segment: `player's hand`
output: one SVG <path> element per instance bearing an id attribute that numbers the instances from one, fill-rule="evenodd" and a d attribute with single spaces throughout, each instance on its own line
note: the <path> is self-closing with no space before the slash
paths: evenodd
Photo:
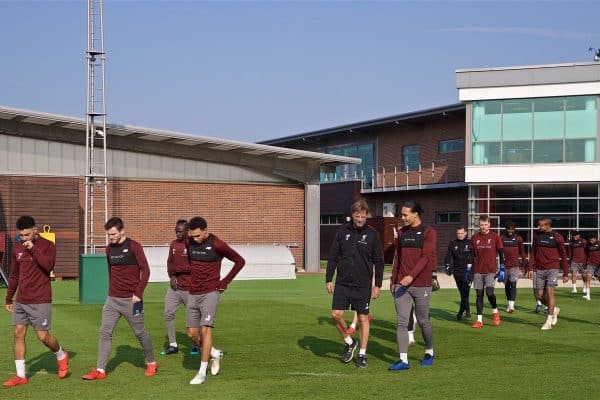
<path id="1" fill-rule="evenodd" d="M 30 250 L 33 246 L 33 242 L 31 240 L 27 240 L 27 241 L 22 242 L 23 246 Z"/>
<path id="2" fill-rule="evenodd" d="M 333 283 L 331 282 L 327 282 L 326 285 L 326 290 L 328 294 L 332 294 L 333 292 Z"/>
<path id="3" fill-rule="evenodd" d="M 372 289 L 372 297 L 373 299 L 377 299 L 380 295 L 380 288 L 376 286 L 375 285 Z"/>
<path id="4" fill-rule="evenodd" d="M 533 271 L 531 270 L 527 272 L 527 277 L 530 279 L 532 279 L 533 275 Z"/>
<path id="5" fill-rule="evenodd" d="M 171 289 L 176 290 L 177 290 L 177 278 L 174 276 L 170 278 L 170 285 Z"/>
<path id="6" fill-rule="evenodd" d="M 6 310 L 11 313 L 13 312 L 13 304 L 6 304 L 5 307 Z"/>
<path id="7" fill-rule="evenodd" d="M 413 277 L 409 275 L 408 275 L 403 278 L 402 279 L 399 283 L 403 286 L 410 286 L 413 281 Z"/>
<path id="8" fill-rule="evenodd" d="M 141 301 L 141 299 L 135 295 L 132 296 L 132 301 L 133 303 L 137 303 Z"/>
<path id="9" fill-rule="evenodd" d="M 563 283 L 567 283 L 569 281 L 569 277 L 567 276 L 563 276 L 563 280 L 562 278 Z"/>

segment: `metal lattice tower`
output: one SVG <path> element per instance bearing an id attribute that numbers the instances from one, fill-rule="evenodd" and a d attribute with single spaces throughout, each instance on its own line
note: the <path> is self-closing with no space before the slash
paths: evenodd
<path id="1" fill-rule="evenodd" d="M 101 226 L 108 218 L 108 190 L 106 152 L 106 111 L 105 88 L 105 57 L 104 46 L 102 0 L 88 0 L 88 41 L 86 54 L 87 58 L 87 95 L 86 146 L 85 201 L 84 243 L 85 253 L 95 253 L 96 247 L 100 246 L 104 247 L 108 242 L 102 228 L 98 229 L 97 224 Z"/>

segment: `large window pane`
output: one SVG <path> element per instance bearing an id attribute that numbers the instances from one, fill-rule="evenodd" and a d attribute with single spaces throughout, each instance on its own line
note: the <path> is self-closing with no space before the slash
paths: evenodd
<path id="1" fill-rule="evenodd" d="M 595 145 L 596 141 L 593 139 L 572 139 L 566 141 L 566 162 L 594 162 L 596 153 Z"/>
<path id="2" fill-rule="evenodd" d="M 598 226 L 598 215 L 580 215 L 579 218 L 579 227 L 582 228 L 597 228 Z"/>
<path id="3" fill-rule="evenodd" d="M 482 101 L 480 102 L 474 102 L 473 107 L 472 136 L 474 142 L 481 141 L 487 141 L 500 140 L 501 136 L 501 101 Z"/>
<path id="4" fill-rule="evenodd" d="M 534 187 L 534 195 L 536 198 L 559 197 L 577 197 L 577 184 L 535 184 Z"/>
<path id="5" fill-rule="evenodd" d="M 472 152 L 473 164 L 500 164 L 500 143 L 474 143 Z"/>
<path id="6" fill-rule="evenodd" d="M 528 199 L 524 199 L 522 200 L 490 200 L 490 213 L 494 214 L 499 213 L 529 213 L 531 210 L 531 201 Z"/>
<path id="7" fill-rule="evenodd" d="M 580 199 L 579 202 L 579 212 L 597 212 L 598 210 L 598 200 L 596 199 Z"/>
<path id="8" fill-rule="evenodd" d="M 418 170 L 420 161 L 420 149 L 419 145 L 411 145 L 402 147 L 403 165 L 403 170 Z"/>
<path id="9" fill-rule="evenodd" d="M 531 198 L 531 185 L 497 185 L 490 187 L 490 198 Z"/>
<path id="10" fill-rule="evenodd" d="M 578 96 L 574 97 L 566 97 L 566 138 L 595 138 L 597 129 L 597 103 L 596 96 Z"/>
<path id="11" fill-rule="evenodd" d="M 504 141 L 502 148 L 503 153 L 502 160 L 502 164 L 510 164 L 531 163 L 531 141 Z"/>
<path id="12" fill-rule="evenodd" d="M 543 98 L 535 99 L 534 104 L 534 139 L 562 139 L 564 135 L 564 98 L 560 97 L 561 98 Z"/>
<path id="13" fill-rule="evenodd" d="M 577 212 L 577 203 L 576 199 L 534 199 L 534 212 L 539 213 L 573 213 Z"/>
<path id="14" fill-rule="evenodd" d="M 552 221 L 552 225 L 553 229 L 557 230 L 562 233 L 563 230 L 572 230 L 576 229 L 577 218 L 576 215 L 562 215 L 540 214 L 536 214 L 534 217 L 534 223 L 536 228 L 538 221 L 541 217 L 549 217 Z M 562 237 L 567 238 L 566 233 Z"/>
<path id="15" fill-rule="evenodd" d="M 503 101 L 503 118 L 502 122 L 503 130 L 502 132 L 503 140 L 517 140 L 530 139 L 532 136 L 532 99 L 511 99 Z"/>
<path id="16" fill-rule="evenodd" d="M 595 184 L 579 184 L 579 196 L 582 197 L 598 197 L 598 184 L 594 183 Z"/>
<path id="17" fill-rule="evenodd" d="M 561 140 L 546 141 L 536 140 L 534 143 L 534 155 L 533 159 L 534 163 L 559 163 L 563 161 L 563 141 Z"/>

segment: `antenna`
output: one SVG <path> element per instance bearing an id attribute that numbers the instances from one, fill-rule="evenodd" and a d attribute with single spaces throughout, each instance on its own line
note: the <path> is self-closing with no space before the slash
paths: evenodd
<path id="1" fill-rule="evenodd" d="M 594 61 L 598 62 L 599 60 L 600 62 L 600 48 L 598 49 L 591 47 L 589 47 L 588 51 L 594 53 Z"/>
<path id="2" fill-rule="evenodd" d="M 108 242 L 102 227 L 99 231 L 95 225 L 98 219 L 102 220 L 101 225 L 108 219 L 107 203 L 108 199 L 107 192 L 108 188 L 107 177 L 106 149 L 106 111 L 105 88 L 105 75 L 104 68 L 106 59 L 103 40 L 103 0 L 88 0 L 88 39 L 86 55 L 87 61 L 86 154 L 84 230 L 84 252 L 94 254 L 98 245 L 104 247 Z"/>

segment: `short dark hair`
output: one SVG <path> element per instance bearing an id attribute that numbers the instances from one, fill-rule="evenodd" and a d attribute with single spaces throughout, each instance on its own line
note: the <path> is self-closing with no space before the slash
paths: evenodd
<path id="1" fill-rule="evenodd" d="M 184 219 L 180 219 L 176 221 L 176 226 L 182 225 L 186 225 L 186 226 L 188 225 L 188 221 Z"/>
<path id="2" fill-rule="evenodd" d="M 411 212 L 416 213 L 420 216 L 424 213 L 425 210 L 423 208 L 420 203 L 413 201 L 405 201 L 402 205 L 403 209 L 405 207 L 410 209 Z"/>
<path id="3" fill-rule="evenodd" d="M 543 216 L 538 219 L 538 225 L 541 222 L 546 222 L 550 225 L 552 225 L 552 219 L 548 217 L 544 216 Z"/>
<path id="4" fill-rule="evenodd" d="M 580 235 L 582 234 L 578 231 L 576 230 L 572 230 L 574 231 L 571 231 L 571 235 L 574 236 Z"/>
<path id="5" fill-rule="evenodd" d="M 512 221 L 507 221 L 505 224 L 505 229 L 508 229 L 506 230 L 513 228 L 511 229 L 516 229 L 516 224 Z"/>
<path id="6" fill-rule="evenodd" d="M 456 230 L 465 230 L 463 231 L 468 232 L 468 230 L 466 226 L 464 225 L 460 225 L 458 226 L 457 226 Z"/>
<path id="7" fill-rule="evenodd" d="M 111 217 L 104 225 L 105 230 L 108 230 L 114 227 L 119 231 L 123 230 L 124 228 L 124 224 L 121 218 L 117 217 Z"/>
<path id="8" fill-rule="evenodd" d="M 16 222 L 16 228 L 19 230 L 34 228 L 36 224 L 34 218 L 30 216 L 26 215 L 19 217 Z"/>
<path id="9" fill-rule="evenodd" d="M 592 231 L 590 231 L 590 233 L 588 235 L 588 239 L 592 238 L 596 238 L 596 240 L 598 236 L 596 232 Z"/>
<path id="10" fill-rule="evenodd" d="M 353 214 L 356 212 L 365 211 L 368 215 L 369 211 L 369 208 L 367 202 L 363 199 L 359 199 L 352 204 L 351 209 L 351 214 Z"/>
<path id="11" fill-rule="evenodd" d="M 489 222 L 490 220 L 489 216 L 485 215 L 481 215 L 479 218 L 479 221 L 482 222 Z"/>
<path id="12" fill-rule="evenodd" d="M 199 229 L 203 230 L 207 228 L 207 223 L 206 221 L 203 217 L 198 216 L 191 218 L 187 227 L 191 230 Z"/>

